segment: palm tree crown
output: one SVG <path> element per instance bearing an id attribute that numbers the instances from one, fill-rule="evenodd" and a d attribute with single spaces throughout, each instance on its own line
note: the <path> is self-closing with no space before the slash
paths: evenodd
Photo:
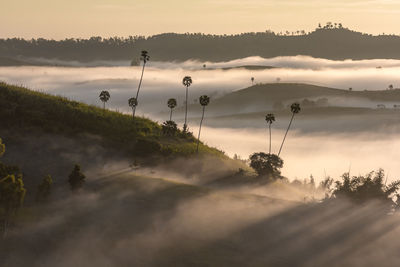
<path id="1" fill-rule="evenodd" d="M 300 106 L 300 104 L 298 103 L 293 103 L 291 106 L 291 112 L 295 114 L 299 113 L 301 109 Z"/>
<path id="2" fill-rule="evenodd" d="M 199 103 L 200 101 L 201 106 L 203 106 L 203 107 L 208 105 L 210 101 L 210 97 L 206 96 L 208 95 L 204 95 L 199 98 Z"/>
<path id="3" fill-rule="evenodd" d="M 136 98 L 134 97 L 133 97 L 129 99 L 128 102 L 129 106 L 132 108 L 136 107 L 138 104 L 138 102 Z"/>
<path id="4" fill-rule="evenodd" d="M 189 87 L 192 83 L 192 78 L 190 76 L 186 76 L 184 77 L 182 82 L 184 86 Z"/>
<path id="5" fill-rule="evenodd" d="M 267 123 L 271 124 L 275 121 L 275 117 L 274 114 L 267 114 L 266 118 L 264 119 L 268 122 Z"/>
<path id="6" fill-rule="evenodd" d="M 99 96 L 100 100 L 103 102 L 107 102 L 110 98 L 110 93 L 107 91 L 102 91 Z"/>
<path id="7" fill-rule="evenodd" d="M 169 99 L 167 103 L 169 108 L 172 109 L 176 107 L 177 106 L 177 102 L 175 98 L 170 98 L 172 99 Z"/>
<path id="8" fill-rule="evenodd" d="M 145 50 L 144 50 L 142 51 L 141 52 L 141 59 L 144 63 L 148 63 L 146 62 L 149 61 L 150 57 L 148 54 L 149 53 Z"/>

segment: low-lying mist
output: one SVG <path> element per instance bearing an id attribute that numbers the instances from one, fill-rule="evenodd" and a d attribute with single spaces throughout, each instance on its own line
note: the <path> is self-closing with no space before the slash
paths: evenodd
<path id="1" fill-rule="evenodd" d="M 14 229 L 0 246 L 4 253 L 0 259 L 0 265 L 7 266 L 119 266 L 310 266 L 397 266 L 400 261 L 398 254 L 399 244 L 397 240 L 399 236 L 398 215 L 390 216 L 384 213 L 380 203 L 371 202 L 364 206 L 356 206 L 345 201 L 330 203 L 307 203 L 281 200 L 259 195 L 209 189 L 195 186 L 166 182 L 162 180 L 127 175 L 116 178 L 100 179 L 93 183 L 84 191 L 50 203 L 45 207 L 34 207 L 40 214 L 33 223 Z"/>
<path id="2" fill-rule="evenodd" d="M 400 69 L 400 60 L 391 60 L 333 61 L 300 56 L 295 57 L 284 57 L 269 59 L 254 57 L 223 63 L 207 63 L 209 67 L 218 69 L 202 70 L 202 63 L 193 61 L 181 63 L 170 63 L 150 62 L 145 71 L 143 86 L 141 92 L 139 114 L 153 114 L 167 110 L 166 99 L 173 97 L 178 99 L 178 106 L 182 106 L 184 98 L 184 88 L 181 83 L 184 76 L 189 75 L 193 77 L 193 83 L 190 89 L 190 103 L 194 103 L 201 94 L 208 94 L 214 98 L 233 91 L 251 86 L 250 77 L 254 77 L 256 83 L 269 83 L 278 81 L 285 82 L 307 83 L 337 88 L 347 89 L 351 87 L 355 90 L 384 90 L 391 84 L 398 88 L 400 84 L 398 76 Z M 128 112 L 127 99 L 135 95 L 141 72 L 141 66 L 133 67 L 124 66 L 112 67 L 25 67 L 0 67 L 0 80 L 13 84 L 24 85 L 32 89 L 68 97 L 73 99 L 100 106 L 98 95 L 101 90 L 110 90 L 111 98 L 107 104 L 108 108 Z M 259 64 L 276 66 L 276 69 L 256 70 L 239 69 L 223 70 L 217 68 Z M 194 68 L 197 64 L 199 68 Z"/>
<path id="3" fill-rule="evenodd" d="M 313 175 L 318 182 L 328 176 L 337 178 L 349 170 L 352 175 L 362 175 L 370 171 L 382 168 L 386 171 L 388 182 L 400 179 L 400 167 L 398 162 L 400 147 L 400 134 L 394 134 L 366 132 L 342 133 L 315 133 L 305 134 L 294 130 L 289 133 L 281 154 L 284 161 L 284 166 L 282 174 L 292 180 L 297 178 L 302 180 Z M 269 136 L 266 128 L 248 128 L 242 129 L 202 127 L 202 140 L 208 145 L 223 149 L 231 158 L 235 153 L 243 159 L 248 159 L 249 155 L 255 152 L 268 152 Z M 272 153 L 277 153 L 281 144 L 285 131 L 272 129 Z M 190 125 L 195 134 L 198 128 Z"/>

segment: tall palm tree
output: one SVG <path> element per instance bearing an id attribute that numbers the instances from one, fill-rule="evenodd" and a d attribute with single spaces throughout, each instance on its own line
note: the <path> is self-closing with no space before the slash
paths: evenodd
<path id="1" fill-rule="evenodd" d="M 141 50 L 141 55 L 140 60 L 143 61 L 143 64 L 141 76 L 138 87 L 135 99 L 138 100 L 138 98 L 142 82 L 145 68 L 147 61 L 151 60 L 150 59 L 150 56 L 149 56 L 147 51 L 143 50 L 142 52 Z M 135 113 L 137 104 L 136 105 L 133 109 L 133 118 L 135 117 Z"/>
<path id="2" fill-rule="evenodd" d="M 188 89 L 189 87 L 192 83 L 192 78 L 189 76 L 185 76 L 183 79 L 182 83 L 186 88 L 186 94 L 185 111 L 185 118 L 184 125 L 183 129 L 185 133 L 188 129 L 187 124 L 187 119 L 188 101 Z"/>
<path id="3" fill-rule="evenodd" d="M 266 120 L 269 127 L 269 154 L 271 154 L 271 125 L 275 120 L 275 118 L 274 114 L 267 114 L 266 118 L 264 119 Z"/>
<path id="4" fill-rule="evenodd" d="M 252 86 L 254 83 L 255 78 L 253 77 L 251 77 Z"/>
<path id="5" fill-rule="evenodd" d="M 198 138 L 196 152 L 198 153 L 200 138 L 201 129 L 203 120 L 204 119 L 205 107 L 209 104 L 210 100 L 210 97 L 206 96 L 208 95 L 204 95 L 199 98 L 200 105 L 203 107 L 202 116 L 200 123 Z"/>
<path id="6" fill-rule="evenodd" d="M 173 110 L 177 105 L 177 103 L 176 99 L 172 98 L 170 98 L 167 103 L 169 108 L 171 109 L 170 114 L 170 119 L 169 119 L 171 122 L 172 118 L 172 114 Z"/>
<path id="7" fill-rule="evenodd" d="M 280 155 L 281 151 L 285 141 L 286 137 L 291 125 L 294 118 L 295 114 L 299 113 L 301 109 L 299 103 L 293 103 L 291 106 L 291 108 L 292 116 L 288 127 L 286 132 L 282 143 L 279 151 L 278 156 Z"/>
<path id="8" fill-rule="evenodd" d="M 110 93 L 107 91 L 102 91 L 99 96 L 100 99 L 103 103 L 103 108 L 105 111 L 105 104 L 110 98 Z"/>
<path id="9" fill-rule="evenodd" d="M 129 106 L 132 108 L 133 114 L 133 118 L 134 120 L 136 106 L 138 105 L 138 102 L 136 98 L 134 97 L 133 97 L 129 99 L 128 102 Z"/>

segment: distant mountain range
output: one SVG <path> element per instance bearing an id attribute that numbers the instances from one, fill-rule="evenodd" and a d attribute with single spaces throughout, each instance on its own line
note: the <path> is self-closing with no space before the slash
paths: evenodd
<path id="1" fill-rule="evenodd" d="M 337 28 L 319 28 L 309 34 L 293 35 L 283 35 L 270 32 L 246 33 L 235 35 L 176 34 L 172 33 L 161 34 L 148 37 L 110 38 L 93 37 L 89 39 L 67 39 L 59 41 L 42 39 L 23 40 L 18 38 L 8 39 L 0 39 L 0 65 L 17 65 L 23 62 L 39 64 L 37 58 L 84 62 L 113 60 L 118 61 L 132 61 L 132 65 L 137 65 L 139 61 L 140 50 L 148 50 L 152 61 L 184 61 L 192 59 L 203 61 L 224 61 L 253 56 L 258 56 L 266 58 L 281 56 L 287 56 L 306 55 L 318 58 L 323 58 L 336 60 L 349 59 L 400 59 L 400 54 L 397 50 L 400 46 L 400 36 L 390 35 L 384 35 L 374 36 L 354 31 L 341 27 Z"/>

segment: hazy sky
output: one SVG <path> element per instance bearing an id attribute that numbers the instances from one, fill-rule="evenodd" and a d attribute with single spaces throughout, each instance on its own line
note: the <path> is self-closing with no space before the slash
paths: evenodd
<path id="1" fill-rule="evenodd" d="M 240 32 L 273 30 L 277 32 L 287 30 L 291 31 L 302 30 L 310 31 L 316 27 L 319 22 L 324 23 L 328 21 L 339 22 L 352 29 L 375 34 L 382 32 L 400 34 L 400 0 L 337 0 L 333 1 L 325 0 L 67 0 L 0 0 L 0 8 L 2 12 L 0 19 L 0 37 L 23 37 L 27 38 L 36 37 L 54 38 L 58 39 L 68 37 L 86 37 L 96 35 L 105 36 L 149 35 L 166 32 L 240 33 Z"/>

